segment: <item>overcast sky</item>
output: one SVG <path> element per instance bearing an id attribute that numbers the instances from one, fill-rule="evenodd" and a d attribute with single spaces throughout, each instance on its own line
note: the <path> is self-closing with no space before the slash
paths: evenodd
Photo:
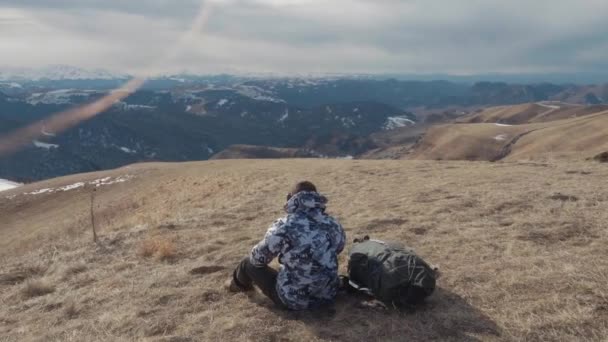
<path id="1" fill-rule="evenodd" d="M 602 0 L 278 0 L 208 0 L 209 18 L 203 30 L 187 34 L 201 7 L 200 0 L 0 0 L 0 67 L 37 67 L 52 64 L 65 64 L 89 68 L 104 68 L 117 71 L 134 72 L 149 68 L 159 72 L 186 71 L 208 73 L 231 72 L 318 73 L 431 73 L 474 74 L 498 72 L 507 73 L 591 72 L 608 70 L 608 0 Z"/>

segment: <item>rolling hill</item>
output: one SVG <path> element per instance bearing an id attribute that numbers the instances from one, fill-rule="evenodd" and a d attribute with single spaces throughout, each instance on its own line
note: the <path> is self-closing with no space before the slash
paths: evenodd
<path id="1" fill-rule="evenodd" d="M 225 159 L 272 159 L 295 158 L 300 158 L 313 157 L 314 155 L 302 149 L 290 148 L 280 148 L 263 146 L 249 145 L 233 145 L 214 155 L 210 160 Z"/>
<path id="2" fill-rule="evenodd" d="M 109 171 L 69 176 L 26 185 L 1 193 L 0 198 L 0 335 L 3 341 L 108 341 L 131 340 L 160 341 L 393 341 L 416 340 L 465 341 L 600 341 L 608 335 L 608 305 L 606 289 L 608 262 L 606 229 L 608 198 L 602 187 L 608 172 L 603 165 L 590 162 L 510 163 L 487 163 L 387 160 L 383 161 L 299 159 L 295 160 L 231 160 L 168 164 L 160 163 L 137 164 Z M 261 294 L 228 294 L 220 287 L 235 265 L 263 235 L 267 226 L 281 213 L 285 194 L 293 182 L 304 179 L 312 180 L 330 199 L 329 211 L 342 221 L 349 239 L 364 235 L 407 243 L 428 261 L 440 265 L 443 274 L 437 291 L 426 306 L 410 315 L 366 306 L 359 298 L 341 294 L 333 308 L 299 313 L 278 311 Z M 97 229 L 98 243 L 92 243 L 92 216 Z M 346 255 L 341 255 L 341 272 L 346 272 Z"/>
<path id="3" fill-rule="evenodd" d="M 413 147 L 409 156 L 414 159 L 469 160 L 484 160 L 488 161 L 532 159 L 563 158 L 586 159 L 608 150 L 608 111 L 603 107 L 565 107 L 545 108 L 549 105 L 530 104 L 517 106 L 488 109 L 462 120 L 467 123 L 444 124 L 431 127 L 417 144 Z M 493 123 L 469 123 L 471 122 L 495 122 Z M 520 123 L 511 125 L 503 122 Z"/>
<path id="4" fill-rule="evenodd" d="M 481 110 L 476 113 L 459 118 L 455 121 L 459 123 L 493 123 L 516 124 L 521 124 L 552 121 L 578 117 L 596 113 L 608 110 L 608 105 L 594 105 L 588 106 L 557 102 L 541 102 L 537 103 L 530 103 L 518 105 L 491 107 Z"/>

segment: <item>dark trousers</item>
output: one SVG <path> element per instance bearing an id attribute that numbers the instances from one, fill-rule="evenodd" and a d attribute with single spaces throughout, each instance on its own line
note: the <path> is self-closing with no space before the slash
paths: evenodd
<path id="1" fill-rule="evenodd" d="M 278 272 L 274 269 L 268 266 L 261 267 L 257 267 L 253 265 L 248 257 L 245 257 L 239 264 L 233 274 L 234 280 L 238 286 L 245 290 L 253 289 L 253 285 L 257 286 L 260 290 L 278 306 L 285 309 L 285 306 L 279 297 L 276 288 L 277 278 Z"/>

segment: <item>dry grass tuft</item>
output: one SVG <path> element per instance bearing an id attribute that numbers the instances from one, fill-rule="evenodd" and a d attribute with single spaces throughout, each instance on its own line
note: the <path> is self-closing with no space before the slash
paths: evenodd
<path id="1" fill-rule="evenodd" d="M 222 266 L 202 266 L 193 269 L 189 271 L 190 274 L 197 275 L 204 275 L 222 271 L 226 268 Z"/>
<path id="2" fill-rule="evenodd" d="M 175 245 L 173 241 L 166 238 L 160 237 L 153 237 L 145 240 L 141 243 L 139 247 L 138 254 L 143 257 L 149 258 L 150 257 L 155 257 L 159 260 L 164 261 L 174 259 L 176 256 L 176 249 Z"/>
<path id="3" fill-rule="evenodd" d="M 63 312 L 64 316 L 68 319 L 73 319 L 77 317 L 79 313 L 78 309 L 76 305 L 73 301 L 70 301 L 65 304 Z"/>
<path id="4" fill-rule="evenodd" d="M 166 335 L 174 331 L 176 327 L 174 322 L 170 318 L 166 317 L 165 319 L 164 317 L 149 323 L 151 324 L 147 325 L 144 332 L 145 336 L 149 337 L 161 335 Z"/>
<path id="5" fill-rule="evenodd" d="M 82 263 L 78 263 L 78 264 L 67 267 L 64 273 L 63 280 L 67 280 L 74 276 L 82 273 L 86 271 L 88 269 L 87 268 L 86 264 Z"/>
<path id="6" fill-rule="evenodd" d="M 550 199 L 559 201 L 563 201 L 565 202 L 570 201 L 575 202 L 579 200 L 580 199 L 576 196 L 563 194 L 558 192 L 550 197 Z"/>
<path id="7" fill-rule="evenodd" d="M 45 269 L 44 268 L 36 266 L 32 267 L 29 267 L 11 270 L 11 271 L 4 274 L 0 274 L 0 285 L 12 285 L 21 283 L 30 278 L 34 276 L 39 276 L 45 273 Z"/>
<path id="8" fill-rule="evenodd" d="M 30 298 L 42 296 L 55 292 L 55 287 L 44 280 L 40 279 L 33 280 L 27 281 L 21 291 L 24 298 L 28 299 Z"/>

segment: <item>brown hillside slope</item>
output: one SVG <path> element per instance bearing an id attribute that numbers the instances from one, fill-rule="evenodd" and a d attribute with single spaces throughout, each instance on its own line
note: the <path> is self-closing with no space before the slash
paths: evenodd
<path id="1" fill-rule="evenodd" d="M 608 111 L 584 117 L 575 119 L 554 122 L 554 124 L 542 129 L 537 130 L 526 135 L 517 141 L 507 159 L 514 160 L 539 157 L 540 156 L 559 157 L 590 158 L 600 153 L 608 150 Z"/>
<path id="2" fill-rule="evenodd" d="M 303 150 L 295 148 L 281 148 L 265 146 L 249 145 L 231 145 L 229 147 L 214 155 L 211 159 L 215 160 L 218 159 L 278 159 L 287 158 L 310 157 L 311 155 Z"/>
<path id="3" fill-rule="evenodd" d="M 506 158 L 512 160 L 534 158 L 545 158 L 566 156 L 581 159 L 592 157 L 598 153 L 608 150 L 608 111 L 577 118 L 522 125 L 472 124 L 449 124 L 432 127 L 415 147 L 410 155 L 411 159 L 472 160 L 487 160 L 492 161 Z"/>
<path id="4" fill-rule="evenodd" d="M 370 341 L 440 340 L 445 341 L 600 341 L 608 335 L 607 284 L 608 197 L 601 185 L 608 176 L 608 170 L 600 163 L 482 163 L 418 161 L 302 160 L 237 160 L 174 164 L 141 164 L 108 172 L 71 176 L 0 193 L 0 334 L 2 341 Z M 342 221 L 349 239 L 366 234 L 382 239 L 400 240 L 414 247 L 426 260 L 440 265 L 443 274 L 437 292 L 426 306 L 410 316 L 361 306 L 359 300 L 342 294 L 333 309 L 307 313 L 280 312 L 260 295 L 229 295 L 220 286 L 230 275 L 232 268 L 264 234 L 266 227 L 280 214 L 286 191 L 295 180 L 310 179 L 330 198 L 330 211 Z M 93 182 L 110 176 L 106 183 L 128 176 L 127 180 L 98 187 L 94 207 L 100 244 L 92 244 L 89 217 L 91 187 L 73 187 L 79 181 Z M 53 188 L 53 192 L 23 195 L 44 188 Z M 345 256 L 341 255 L 341 271 L 345 272 Z"/>
<path id="5" fill-rule="evenodd" d="M 480 124 L 449 124 L 434 126 L 429 129 L 423 137 L 413 149 L 409 158 L 414 159 L 447 160 L 483 160 L 487 161 L 496 159 L 507 145 L 514 139 L 520 135 L 531 130 L 533 125 L 526 125 L 508 126 L 486 123 Z"/>
<path id="6" fill-rule="evenodd" d="M 479 112 L 465 116 L 457 120 L 457 122 L 464 123 L 497 123 L 518 124 L 527 123 L 532 119 L 549 110 L 547 108 L 534 103 L 527 103 L 529 104 L 514 105 L 493 107 L 487 108 Z"/>
<path id="7" fill-rule="evenodd" d="M 361 154 L 356 156 L 359 159 L 405 159 L 410 152 L 411 149 L 424 133 L 428 127 L 423 124 L 378 132 L 369 136 L 377 147 L 369 150 Z"/>
<path id="8" fill-rule="evenodd" d="M 456 122 L 463 123 L 492 123 L 521 124 L 543 122 L 559 120 L 578 117 L 596 113 L 603 111 L 608 110 L 608 105 L 601 105 L 587 106 L 557 102 L 549 102 L 547 103 L 532 103 L 516 105 L 493 107 L 487 108 L 479 112 L 459 118 Z"/>

